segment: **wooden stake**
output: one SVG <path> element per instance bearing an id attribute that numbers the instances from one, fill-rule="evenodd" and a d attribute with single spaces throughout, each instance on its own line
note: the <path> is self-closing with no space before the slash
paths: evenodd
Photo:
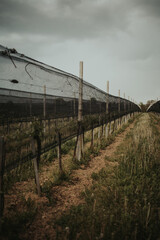
<path id="1" fill-rule="evenodd" d="M 46 117 L 46 85 L 44 85 L 44 93 L 43 106 L 43 116 L 45 120 Z"/>
<path id="2" fill-rule="evenodd" d="M 44 124 L 44 133 L 46 129 L 46 85 L 44 85 L 44 93 L 43 106 L 43 110 Z"/>
<path id="3" fill-rule="evenodd" d="M 34 164 L 35 178 L 37 189 L 38 196 L 42 195 L 41 194 L 40 186 L 39 179 L 38 170 L 37 157 L 34 157 L 33 162 Z M 31 143 L 32 145 L 32 149 L 33 155 L 36 155 L 35 142 L 36 141 L 32 138 Z"/>
<path id="4" fill-rule="evenodd" d="M 74 118 L 76 115 L 76 96 L 74 91 Z"/>
<path id="5" fill-rule="evenodd" d="M 119 114 L 120 112 L 120 101 L 121 103 L 120 96 L 120 89 L 118 92 L 119 97 L 118 110 Z"/>
<path id="6" fill-rule="evenodd" d="M 4 208 L 4 184 L 3 177 L 4 173 L 5 159 L 5 151 L 4 147 L 5 147 L 4 141 L 4 137 L 2 135 L 0 138 L 0 233 L 2 229 L 1 230 L 2 226 L 2 220 Z"/>
<path id="7" fill-rule="evenodd" d="M 82 154 L 83 150 L 83 141 L 82 126 L 82 118 L 83 120 L 82 113 L 82 107 L 83 91 L 83 63 L 81 60 L 80 64 L 79 81 L 79 97 L 78 112 L 78 119 L 80 131 L 80 135 L 78 137 L 77 154 L 77 158 L 80 162 Z"/>
<path id="8" fill-rule="evenodd" d="M 109 110 L 108 106 L 109 108 L 109 81 L 107 81 L 107 90 L 106 103 L 106 114 L 108 114 Z"/>
<path id="9" fill-rule="evenodd" d="M 94 140 L 94 127 L 92 123 L 91 136 L 91 147 L 93 150 Z"/>
<path id="10" fill-rule="evenodd" d="M 82 121 L 82 106 L 83 92 L 83 63 L 81 60 L 80 64 L 79 77 L 79 100 L 78 115 L 78 121 Z"/>
<path id="11" fill-rule="evenodd" d="M 32 116 L 32 93 L 30 93 L 30 116 Z"/>
<path id="12" fill-rule="evenodd" d="M 63 172 L 62 167 L 61 154 L 61 135 L 58 131 L 58 151 L 59 165 L 59 169 L 61 173 Z"/>
<path id="13" fill-rule="evenodd" d="M 124 94 L 124 111 L 126 114 L 126 103 L 125 96 L 125 92 Z"/>

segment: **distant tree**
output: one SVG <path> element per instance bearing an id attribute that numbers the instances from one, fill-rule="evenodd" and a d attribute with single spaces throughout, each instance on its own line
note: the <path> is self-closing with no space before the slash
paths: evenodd
<path id="1" fill-rule="evenodd" d="M 139 105 L 141 108 L 142 112 L 146 112 L 148 108 L 154 101 L 155 100 L 148 100 L 146 104 L 143 104 L 141 101 Z"/>

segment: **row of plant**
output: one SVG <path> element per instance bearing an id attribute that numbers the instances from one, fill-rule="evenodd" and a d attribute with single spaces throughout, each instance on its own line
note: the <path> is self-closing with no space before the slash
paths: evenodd
<path id="1" fill-rule="evenodd" d="M 129 124 L 134 121 L 134 117 L 125 124 L 120 128 L 114 132 L 107 138 L 101 136 L 100 140 L 98 137 L 98 133 L 96 130 L 94 144 L 92 148 L 88 147 L 85 152 L 83 157 L 80 162 L 76 161 L 73 157 L 73 153 L 75 144 L 75 139 L 70 140 L 62 145 L 62 154 L 65 155 L 67 154 L 67 161 L 63 162 L 63 167 L 64 171 L 61 175 L 56 165 L 49 179 L 41 184 L 42 194 L 46 196 L 49 201 L 49 205 L 52 206 L 56 204 L 56 201 L 53 196 L 52 191 L 53 186 L 62 184 L 65 181 L 70 181 L 72 184 L 72 179 L 71 174 L 74 169 L 80 168 L 82 164 L 87 166 L 92 157 L 98 155 L 101 149 L 105 149 L 109 145 L 115 140 L 116 135 L 124 131 Z M 19 239 L 19 234 L 20 234 L 28 228 L 32 222 L 37 213 L 37 207 L 35 202 L 31 199 L 25 200 L 25 198 L 21 199 L 24 211 L 22 212 L 15 208 L 10 210 L 11 213 L 10 216 L 4 216 L 3 221 L 3 230 L 2 234 L 9 239 Z M 34 177 L 33 165 L 32 162 L 28 162 L 15 169 L 5 176 L 5 192 L 7 193 L 16 181 L 22 181 L 27 180 Z M 43 169 L 44 165 L 50 166 L 56 160 L 57 156 L 57 149 L 53 149 L 46 153 L 42 155 L 42 160 L 40 163 L 40 176 Z M 89 143 L 91 139 L 90 132 L 85 133 L 85 143 Z M 115 131 L 113 123 L 111 127 L 112 132 L 114 129 Z M 7 232 L 6 229 L 10 229 Z M 36 187 L 35 192 L 36 194 Z"/>
<path id="2" fill-rule="evenodd" d="M 6 158 L 5 165 L 6 170 L 16 168 L 18 165 L 30 160 L 33 159 L 32 148 L 32 138 L 36 139 L 36 148 L 39 155 L 46 152 L 58 144 L 58 135 L 60 134 L 63 142 L 68 140 L 68 139 L 77 135 L 80 127 L 79 122 L 77 122 L 77 119 L 74 119 L 70 121 L 59 122 L 48 125 L 44 122 L 37 120 L 30 124 L 29 128 L 16 130 L 15 132 L 5 136 L 5 140 L 6 144 L 5 149 L 5 154 Z M 98 116 L 100 115 L 85 116 L 82 122 L 81 128 L 83 132 L 85 132 L 96 127 L 103 125 L 109 121 L 116 119 L 120 116 L 114 114 L 112 115 L 104 115 Z"/>

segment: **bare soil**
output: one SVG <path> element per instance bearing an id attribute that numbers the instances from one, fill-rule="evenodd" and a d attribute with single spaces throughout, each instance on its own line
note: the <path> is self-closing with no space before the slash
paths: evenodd
<path id="1" fill-rule="evenodd" d="M 35 182 L 31 179 L 25 182 L 20 182 L 15 184 L 11 191 L 5 196 L 5 214 L 9 214 L 10 209 L 13 208 L 24 211 L 21 205 L 22 198 L 27 200 L 29 198 L 35 200 L 38 210 L 37 214 L 31 225 L 29 225 L 27 231 L 20 236 L 21 239 L 30 239 L 34 240 L 41 239 L 56 239 L 56 229 L 53 228 L 55 219 L 59 217 L 65 212 L 73 205 L 83 204 L 84 200 L 81 195 L 81 192 L 92 185 L 92 180 L 91 176 L 93 172 L 98 172 L 107 165 L 108 169 L 112 167 L 117 164 L 106 160 L 106 156 L 109 157 L 113 156 L 117 148 L 122 142 L 127 134 L 134 125 L 134 122 L 122 133 L 118 135 L 115 139 L 115 141 L 104 150 L 100 150 L 100 154 L 96 157 L 92 157 L 90 162 L 88 166 L 83 166 L 79 169 L 72 172 L 71 176 L 72 182 L 64 182 L 64 184 L 59 186 L 54 186 L 52 189 L 52 198 L 54 199 L 54 203 L 51 205 L 48 199 L 44 193 L 42 197 L 38 197 L 35 191 Z M 43 182 L 48 179 L 52 171 L 53 166 L 51 165 L 44 168 L 40 177 Z"/>

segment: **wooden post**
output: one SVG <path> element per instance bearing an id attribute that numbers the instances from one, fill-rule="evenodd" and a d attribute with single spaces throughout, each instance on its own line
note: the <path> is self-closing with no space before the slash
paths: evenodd
<path id="1" fill-rule="evenodd" d="M 32 116 L 32 93 L 30 93 L 30 116 Z"/>
<path id="2" fill-rule="evenodd" d="M 58 151 L 59 165 L 59 169 L 61 173 L 63 172 L 62 167 L 61 154 L 61 135 L 58 131 Z"/>
<path id="3" fill-rule="evenodd" d="M 110 113 L 109 112 L 109 107 L 108 109 L 109 105 L 109 81 L 107 81 L 107 90 L 106 103 L 106 114 Z"/>
<path id="4" fill-rule="evenodd" d="M 83 92 L 83 63 L 81 60 L 80 64 L 79 73 L 79 94 L 78 111 L 78 119 L 80 131 L 80 133 L 78 137 L 77 148 L 77 158 L 80 162 L 82 156 L 83 148 L 83 142 L 82 125 L 82 118 L 83 120 L 82 112 L 82 108 Z"/>
<path id="5" fill-rule="evenodd" d="M 74 118 L 76 115 L 76 96 L 74 91 Z"/>
<path id="6" fill-rule="evenodd" d="M 41 194 L 40 185 L 39 181 L 38 168 L 37 157 L 34 157 L 33 162 L 34 164 L 35 178 L 37 189 L 38 196 L 42 195 Z M 32 138 L 31 142 L 32 146 L 32 149 L 33 155 L 36 155 L 35 142 L 36 141 Z"/>
<path id="7" fill-rule="evenodd" d="M 46 85 L 44 85 L 44 92 L 43 105 L 43 110 L 44 124 L 44 133 L 46 129 Z"/>
<path id="8" fill-rule="evenodd" d="M 128 104 L 128 116 L 130 119 L 130 109 L 131 111 L 130 107 L 130 103 L 129 100 L 130 102 L 130 97 L 128 95 L 128 101 L 129 99 Z"/>
<path id="9" fill-rule="evenodd" d="M 93 150 L 94 140 L 94 127 L 92 123 L 91 136 L 91 147 Z"/>
<path id="10" fill-rule="evenodd" d="M 120 89 L 118 92 L 119 98 L 118 109 L 119 115 L 120 113 L 120 102 L 121 104 L 120 95 Z"/>
<path id="11" fill-rule="evenodd" d="M 124 111 L 126 114 L 126 103 L 125 96 L 125 92 L 124 94 Z"/>
<path id="12" fill-rule="evenodd" d="M 0 233 L 2 229 L 2 220 L 4 208 L 4 184 L 3 177 L 4 173 L 5 157 L 5 149 L 4 138 L 2 135 L 0 138 Z"/>
<path id="13" fill-rule="evenodd" d="M 106 113 L 107 119 L 105 127 L 105 136 L 108 137 L 108 121 L 109 107 L 109 81 L 107 81 L 107 91 L 106 104 Z"/>
<path id="14" fill-rule="evenodd" d="M 119 98 L 118 108 L 119 116 L 121 111 L 120 107 L 121 103 L 120 94 L 120 89 L 118 92 Z M 120 115 L 118 121 L 117 119 L 118 125 L 118 129 L 120 125 Z"/>
<path id="15" fill-rule="evenodd" d="M 98 133 L 98 139 L 102 138 L 101 137 L 101 127 L 100 129 L 101 121 L 101 116 L 99 114 L 99 120 Z"/>
<path id="16" fill-rule="evenodd" d="M 92 99 L 90 97 L 90 116 L 92 112 Z"/>

